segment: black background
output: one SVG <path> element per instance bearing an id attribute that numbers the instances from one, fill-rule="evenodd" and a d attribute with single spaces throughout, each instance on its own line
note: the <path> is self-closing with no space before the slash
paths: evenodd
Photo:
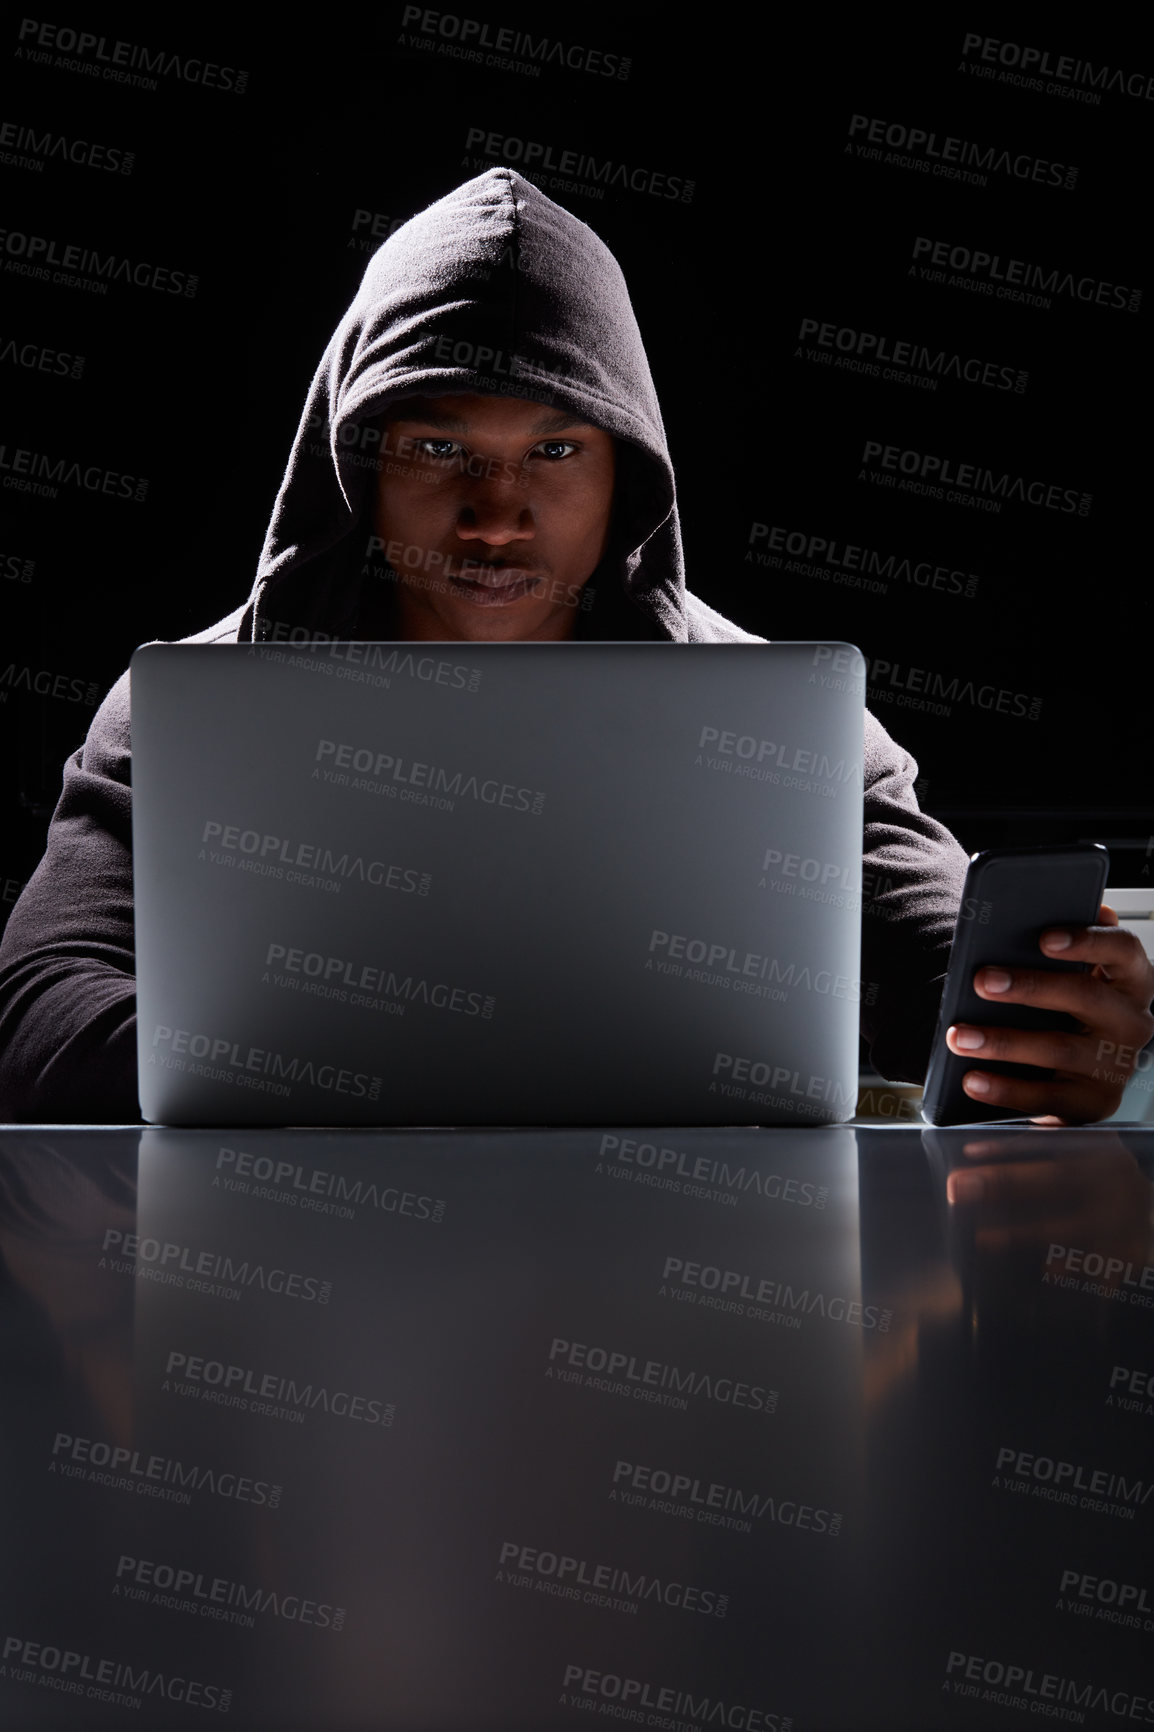
<path id="1" fill-rule="evenodd" d="M 1154 843 L 1150 808 L 1149 582 L 1144 481 L 1149 460 L 1149 101 L 1105 90 L 1097 105 L 1036 92 L 967 72 L 962 49 L 967 31 L 1045 48 L 1083 61 L 1154 74 L 1154 44 L 1136 25 L 1003 24 L 991 12 L 844 24 L 825 8 L 784 23 L 772 14 L 705 8 L 678 15 L 664 5 L 521 7 L 498 0 L 433 14 L 415 49 L 402 28 L 404 5 L 279 13 L 279 23 L 213 11 L 59 16 L 55 23 L 248 71 L 244 94 L 161 76 L 155 93 L 18 55 L 18 16 L 0 34 L 4 122 L 134 152 L 129 175 L 48 158 L 42 172 L 0 163 L 6 229 L 151 262 L 198 279 L 194 298 L 113 282 L 104 297 L 4 272 L 0 436 L 9 462 L 17 447 L 149 479 L 143 503 L 61 485 L 54 500 L 4 488 L 0 539 L 0 918 L 42 854 L 66 758 L 138 643 L 201 631 L 246 599 L 309 382 L 369 258 L 357 211 L 402 220 L 508 153 L 481 159 L 465 143 L 470 127 L 644 168 L 694 184 L 690 200 L 609 187 L 601 199 L 543 188 L 603 237 L 624 270 L 647 349 L 676 467 L 689 588 L 746 628 L 770 638 L 842 637 L 862 648 L 870 666 L 867 702 L 918 762 L 921 803 L 968 848 L 1091 837 L 1111 848 L 1111 884 L 1149 883 Z M 866 439 L 1092 494 L 1088 517 L 1006 500 L 998 514 L 884 489 L 858 479 Z M 1048 310 L 928 282 L 908 274 L 917 235 L 1016 258 L 1145 292 L 1137 313 L 1057 294 Z M 934 392 L 818 365 L 798 356 L 805 317 L 1029 373 L 1024 394 L 942 377 Z M 983 188 L 846 153 L 851 115 L 878 119 L 1078 168 L 1073 190 L 991 171 Z M 977 576 L 971 597 L 891 580 L 886 595 L 746 560 L 755 522 Z M 441 17 L 487 22 L 631 60 L 627 79 L 545 63 L 538 78 L 468 63 L 442 52 Z M 898 702 L 928 675 L 1041 700 L 1037 720 L 964 698 L 945 716 Z M 24 344 L 85 358 L 80 378 L 18 364 Z M 44 669 L 96 688 L 85 702 L 26 689 Z"/>

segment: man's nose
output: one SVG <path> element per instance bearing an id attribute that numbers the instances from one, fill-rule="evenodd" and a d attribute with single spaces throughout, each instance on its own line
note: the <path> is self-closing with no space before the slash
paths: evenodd
<path id="1" fill-rule="evenodd" d="M 520 479 L 489 475 L 466 484 L 465 495 L 458 512 L 457 533 L 463 539 L 480 539 L 492 545 L 502 545 L 516 541 L 532 539 L 535 533 L 533 514 L 526 497 L 526 490 Z"/>

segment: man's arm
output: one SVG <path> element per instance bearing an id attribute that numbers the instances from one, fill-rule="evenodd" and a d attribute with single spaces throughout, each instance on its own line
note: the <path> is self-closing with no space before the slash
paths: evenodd
<path id="1" fill-rule="evenodd" d="M 946 827 L 919 809 L 913 786 L 919 766 L 867 709 L 865 714 L 861 1028 L 875 1069 L 890 1081 L 922 1083 L 927 1068 L 969 856 Z"/>
<path id="2" fill-rule="evenodd" d="M 137 1091 L 128 672 L 114 685 L 95 714 L 85 742 L 65 763 L 62 793 L 50 825 L 45 854 L 14 907 L 0 945 L 0 1119 L 12 1122 L 141 1123 Z"/>

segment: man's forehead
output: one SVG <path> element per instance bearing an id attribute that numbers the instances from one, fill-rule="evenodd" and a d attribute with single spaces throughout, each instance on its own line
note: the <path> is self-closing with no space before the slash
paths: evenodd
<path id="1" fill-rule="evenodd" d="M 401 400 L 386 412 L 384 419 L 391 423 L 411 423 L 443 430 L 463 433 L 484 422 L 500 421 L 510 423 L 529 433 L 538 435 L 593 425 L 568 410 L 545 408 L 528 400 L 478 395 L 432 398 L 416 396 Z"/>

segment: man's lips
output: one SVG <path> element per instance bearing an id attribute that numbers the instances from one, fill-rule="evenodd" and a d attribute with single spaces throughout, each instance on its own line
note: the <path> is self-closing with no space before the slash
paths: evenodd
<path id="1" fill-rule="evenodd" d="M 536 580 L 545 574 L 533 569 L 519 566 L 504 566 L 489 564 L 470 565 L 464 562 L 455 572 L 449 567 L 449 574 L 463 581 L 487 588 L 500 588 L 524 581 Z"/>

